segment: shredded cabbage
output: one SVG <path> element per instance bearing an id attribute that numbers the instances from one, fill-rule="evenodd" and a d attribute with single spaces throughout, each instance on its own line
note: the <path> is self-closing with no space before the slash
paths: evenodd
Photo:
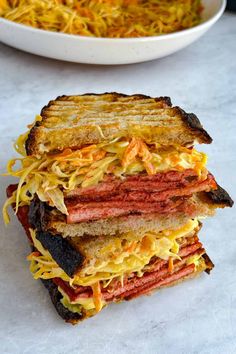
<path id="1" fill-rule="evenodd" d="M 94 264 L 85 265 L 81 271 L 71 278 L 62 270 L 52 258 L 50 254 L 36 238 L 35 231 L 30 230 L 32 239 L 35 247 L 39 253 L 33 252 L 26 258 L 31 261 L 30 269 L 34 278 L 51 279 L 57 276 L 72 285 L 93 286 L 102 281 L 110 282 L 115 278 L 121 278 L 123 275 L 136 272 L 139 276 L 143 275 L 144 267 L 148 265 L 153 255 L 167 261 L 171 257 L 174 259 L 181 259 L 178 255 L 179 249 L 178 239 L 185 237 L 191 236 L 193 231 L 198 225 L 197 219 L 192 220 L 190 219 L 185 225 L 175 230 L 167 230 L 159 233 L 151 232 L 146 233 L 142 238 L 134 241 L 131 239 L 126 240 L 119 244 L 115 244 L 115 249 L 107 247 L 107 249 L 101 249 L 103 258 L 97 258 Z M 94 288 L 92 292 L 99 293 L 99 289 Z M 97 303 L 96 309 L 102 304 Z M 112 252 L 112 257 L 110 256 Z"/>
<path id="2" fill-rule="evenodd" d="M 100 0 L 98 1 L 92 0 L 0 0 L 0 15 L 6 19 L 30 26 L 46 30 L 86 36 L 122 38 L 123 37 L 138 37 L 159 35 L 178 31 L 198 25 L 201 21 L 201 14 L 202 6 L 200 0 Z"/>
<path id="3" fill-rule="evenodd" d="M 51 206 L 55 207 L 64 214 L 67 214 L 67 210 L 64 200 L 64 191 L 71 191 L 79 187 L 83 188 L 95 185 L 104 179 L 106 175 L 113 175 L 121 178 L 124 176 L 136 174 L 144 171 L 150 175 L 171 170 L 183 171 L 185 169 L 193 169 L 201 177 L 202 174 L 205 179 L 207 156 L 203 153 L 198 152 L 194 149 L 190 149 L 180 146 L 162 146 L 158 144 L 147 145 L 139 138 L 132 138 L 118 137 L 112 141 L 103 143 L 90 145 L 76 150 L 66 149 L 58 154 L 45 154 L 40 157 L 30 156 L 25 156 L 24 144 L 28 134 L 25 134 L 20 136 L 16 144 L 17 150 L 23 157 L 10 160 L 7 165 L 7 173 L 5 174 L 19 178 L 17 190 L 15 195 L 11 200 L 16 204 L 16 213 L 19 206 L 31 203 L 30 202 L 36 194 L 41 201 L 46 202 Z M 4 219 L 6 223 L 9 222 L 9 218 L 7 209 L 10 204 L 8 201 L 4 206 Z"/>

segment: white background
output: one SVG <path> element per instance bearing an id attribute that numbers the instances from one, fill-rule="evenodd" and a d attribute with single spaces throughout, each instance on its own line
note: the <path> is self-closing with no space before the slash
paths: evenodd
<path id="1" fill-rule="evenodd" d="M 170 289 L 163 290 L 151 296 L 143 297 L 131 302 L 110 306 L 97 316 L 74 327 L 63 322 L 55 312 L 47 293 L 39 281 L 33 280 L 29 271 L 26 257 L 29 252 L 29 247 L 21 227 L 13 216 L 11 224 L 6 229 L 1 220 L 0 233 L 0 353 L 49 353 L 53 354 L 98 353 L 184 353 L 205 353 L 236 353 L 236 271 L 236 234 L 235 208 L 218 211 L 215 218 L 206 220 L 200 235 L 209 254 L 216 266 L 210 276 L 204 274 L 200 278 Z M 24 132 L 26 126 L 49 100 L 63 94 L 78 94 L 88 92 L 116 91 L 126 93 L 141 93 L 154 96 L 170 96 L 174 105 L 179 105 L 187 111 L 196 113 L 214 140 L 212 145 L 199 147 L 209 154 L 209 168 L 215 175 L 219 183 L 226 188 L 234 199 L 236 195 L 235 173 L 236 165 L 236 15 L 226 14 L 203 38 L 183 51 L 169 57 L 148 63 L 113 67 L 78 65 L 46 59 L 24 53 L 0 44 L 0 144 L 1 172 L 3 172 L 6 161 L 15 154 L 11 146 L 18 134 Z M 1 202 L 5 197 L 5 187 L 13 180 L 7 177 L 1 179 L 0 190 Z"/>

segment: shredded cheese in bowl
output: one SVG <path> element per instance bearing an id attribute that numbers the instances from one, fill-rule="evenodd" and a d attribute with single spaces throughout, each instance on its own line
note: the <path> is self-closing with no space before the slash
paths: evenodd
<path id="1" fill-rule="evenodd" d="M 201 14 L 202 6 L 200 0 L 95 0 L 83 0 L 79 1 L 75 0 L 0 0 L 0 16 L 11 21 L 38 28 L 51 31 L 86 36 L 117 38 L 133 37 L 154 36 L 178 31 L 198 25 L 201 21 Z"/>

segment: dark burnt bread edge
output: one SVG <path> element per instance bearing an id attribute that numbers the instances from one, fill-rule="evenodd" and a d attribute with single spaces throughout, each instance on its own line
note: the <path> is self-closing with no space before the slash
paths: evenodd
<path id="1" fill-rule="evenodd" d="M 33 152 L 34 148 L 34 144 L 35 138 L 37 134 L 37 130 L 43 123 L 45 119 L 44 115 L 44 111 L 52 105 L 53 105 L 55 101 L 59 100 L 63 100 L 65 97 L 69 97 L 74 95 L 62 95 L 60 96 L 59 96 L 54 100 L 49 101 L 49 103 L 43 107 L 40 113 L 42 117 L 42 121 L 37 121 L 31 129 L 25 143 L 25 147 L 27 155 L 31 155 Z M 103 93 L 86 93 L 79 96 L 83 96 L 90 95 L 101 96 L 106 94 L 110 94 L 114 95 L 114 98 L 125 97 L 137 97 L 137 99 L 146 98 L 152 98 L 156 100 L 157 102 L 163 100 L 170 107 L 172 107 L 172 103 L 170 97 L 166 96 L 156 97 L 155 98 L 141 94 L 136 94 L 128 95 L 120 93 L 112 92 L 107 92 Z"/>
<path id="2" fill-rule="evenodd" d="M 44 230 L 44 228 L 46 213 L 47 212 L 46 209 L 50 210 L 50 207 L 45 203 L 41 202 L 38 198 L 39 197 L 34 197 L 30 204 L 29 209 L 28 219 L 30 224 L 33 228 L 38 230 L 40 231 Z"/>
<path id="3" fill-rule="evenodd" d="M 163 100 L 170 108 L 172 105 L 171 98 L 167 96 L 153 97 L 147 95 L 141 94 L 135 94 L 135 93 L 130 95 L 117 92 L 113 92 L 95 93 L 90 92 L 88 93 L 83 94 L 79 95 L 64 95 L 58 96 L 55 100 L 51 100 L 48 105 L 44 106 L 41 112 L 41 114 L 43 113 L 44 109 L 45 109 L 49 108 L 51 104 L 58 100 L 62 100 L 67 97 L 75 96 L 88 96 L 86 95 L 100 96 L 108 94 L 114 96 L 114 98 L 127 97 L 135 97 L 138 99 L 143 99 L 141 98 L 148 99 L 153 99 L 157 102 Z"/>
<path id="4" fill-rule="evenodd" d="M 208 198 L 215 204 L 224 204 L 225 206 L 232 207 L 234 203 L 234 202 L 229 195 L 222 187 L 217 184 L 217 189 L 215 190 L 209 191 L 211 192 L 206 192 Z"/>
<path id="5" fill-rule="evenodd" d="M 45 216 L 47 219 L 47 214 L 52 208 L 45 203 L 41 202 L 38 198 L 34 198 L 29 207 L 29 212 L 28 217 L 30 225 L 36 230 L 36 238 L 40 241 L 44 248 L 48 250 L 52 257 L 56 262 L 65 272 L 68 276 L 72 277 L 75 273 L 82 265 L 84 260 L 84 256 L 69 243 L 67 239 L 63 238 L 60 234 L 54 234 L 44 229 L 46 221 L 45 220 Z"/>
<path id="6" fill-rule="evenodd" d="M 58 233 L 49 228 L 51 212 L 56 208 L 52 207 L 51 207 L 45 202 L 40 201 L 38 197 L 36 196 L 31 202 L 29 206 L 29 210 L 28 217 L 29 222 L 32 227 L 33 228 L 38 230 L 39 231 L 45 231 L 49 232 L 52 236 Z"/>
<path id="7" fill-rule="evenodd" d="M 44 248 L 48 250 L 52 257 L 56 262 L 64 271 L 69 277 L 73 277 L 76 272 L 82 265 L 84 260 L 84 256 L 79 252 L 65 239 L 60 235 L 53 235 L 48 232 L 36 231 L 36 238 L 40 241 Z"/>
<path id="8" fill-rule="evenodd" d="M 204 143 L 208 144 L 212 143 L 213 139 L 211 137 L 203 127 L 200 121 L 196 115 L 192 113 L 186 113 L 182 108 L 178 107 L 175 108 L 180 112 L 183 122 L 192 130 L 199 133 Z"/>
<path id="9" fill-rule="evenodd" d="M 211 260 L 209 256 L 208 257 L 207 253 L 206 253 L 202 255 L 202 257 L 204 260 L 207 267 L 205 270 L 206 273 L 209 274 L 210 274 L 211 270 L 214 268 L 214 264 Z"/>
<path id="10" fill-rule="evenodd" d="M 52 280 L 49 280 L 41 279 L 42 282 L 45 287 L 48 291 L 52 302 L 58 314 L 67 322 L 71 322 L 72 324 L 78 321 L 81 321 L 84 317 L 85 316 L 81 313 L 76 313 L 72 312 L 66 308 L 65 308 L 61 302 L 62 296 L 58 289 L 57 285 L 54 284 Z"/>

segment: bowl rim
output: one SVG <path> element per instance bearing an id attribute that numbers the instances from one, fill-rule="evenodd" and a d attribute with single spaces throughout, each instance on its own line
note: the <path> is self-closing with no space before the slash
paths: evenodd
<path id="1" fill-rule="evenodd" d="M 119 43 L 131 43 L 151 41 L 161 41 L 181 37 L 187 34 L 193 33 L 204 28 L 209 26 L 214 23 L 220 18 L 224 11 L 226 7 L 227 0 L 221 0 L 221 4 L 219 10 L 212 16 L 208 19 L 201 23 L 193 27 L 183 30 L 171 33 L 155 36 L 132 37 L 126 38 L 120 38 L 98 37 L 94 37 L 77 35 L 60 32 L 55 32 L 36 28 L 5 19 L 0 16 L 0 25 L 2 21 L 2 23 L 15 28 L 23 30 L 28 32 L 41 34 L 44 36 L 50 36 L 60 38 L 84 41 L 93 42 L 98 42 L 96 43 L 102 42 L 106 43 L 110 42 Z"/>

